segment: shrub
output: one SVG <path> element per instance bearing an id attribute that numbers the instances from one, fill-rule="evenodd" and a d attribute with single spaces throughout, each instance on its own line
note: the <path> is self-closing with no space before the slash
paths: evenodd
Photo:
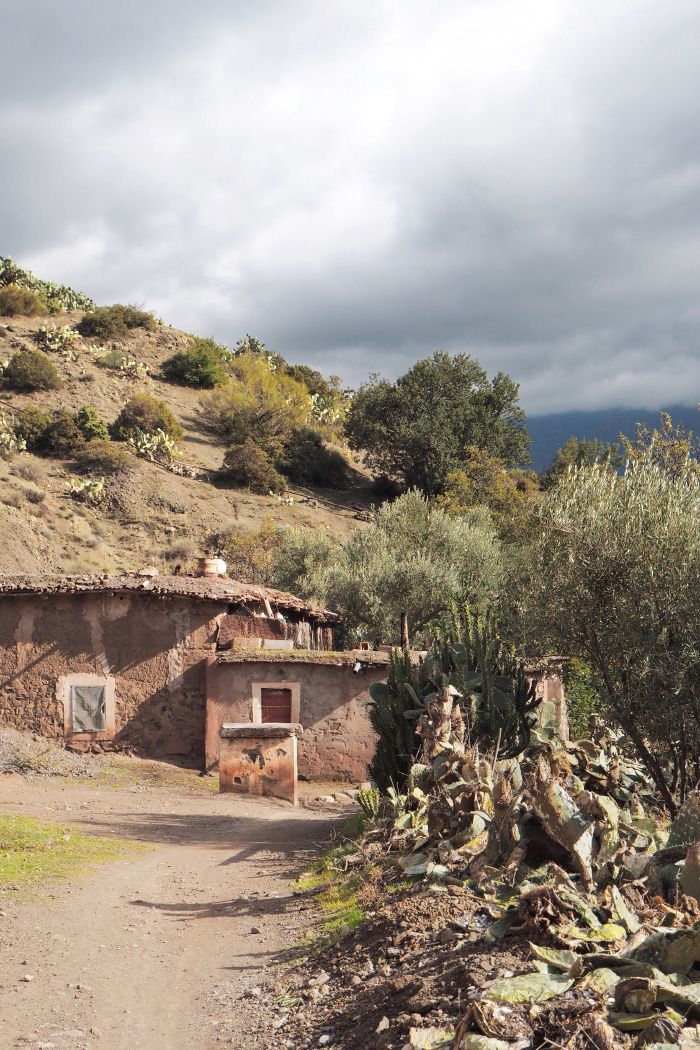
<path id="1" fill-rule="evenodd" d="M 123 362 L 127 359 L 127 355 L 122 350 L 116 349 L 107 350 L 103 348 L 96 348 L 104 350 L 95 357 L 94 363 L 99 367 L 114 370 L 120 370 Z M 95 350 L 94 346 L 92 349 Z"/>
<path id="2" fill-rule="evenodd" d="M 244 443 L 230 446 L 225 453 L 222 473 L 229 482 L 235 485 L 246 486 L 253 492 L 260 494 L 283 492 L 285 487 L 285 480 L 275 469 L 267 453 L 256 445 L 251 439 L 247 438 Z"/>
<path id="3" fill-rule="evenodd" d="M 136 427 L 128 440 L 128 445 L 131 451 L 139 458 L 144 458 L 150 461 L 171 465 L 182 453 L 177 449 L 175 439 L 159 428 L 152 432 L 145 432 Z"/>
<path id="4" fill-rule="evenodd" d="M 313 485 L 330 488 L 343 489 L 348 486 L 348 470 L 346 461 L 340 452 L 328 448 L 318 433 L 310 428 L 301 428 L 295 432 L 291 439 L 286 441 L 281 455 L 276 459 L 275 468 L 290 480 L 299 484 Z"/>
<path id="5" fill-rule="evenodd" d="M 229 378 L 224 366 L 227 351 L 225 347 L 220 346 L 212 339 L 195 338 L 192 344 L 184 351 L 177 353 L 163 363 L 163 369 L 167 375 L 186 385 L 204 388 L 210 388 L 227 384 Z"/>
<path id="6" fill-rule="evenodd" d="M 78 451 L 75 457 L 82 469 L 104 475 L 113 475 L 127 471 L 133 464 L 133 459 L 121 445 L 113 443 L 107 440 L 90 440 Z"/>
<path id="7" fill-rule="evenodd" d="M 168 407 L 165 401 L 155 399 L 146 394 L 137 394 L 128 401 L 111 427 L 111 433 L 113 438 L 126 441 L 138 430 L 148 433 L 154 432 L 159 429 L 176 441 L 180 440 L 184 434 L 184 430 Z"/>
<path id="8" fill-rule="evenodd" d="M 86 404 L 79 409 L 75 416 L 75 421 L 84 437 L 87 442 L 96 441 L 109 441 L 109 431 L 107 423 L 101 418 L 94 407 L 90 404 Z"/>
<path id="9" fill-rule="evenodd" d="M 42 444 L 43 436 L 51 421 L 49 413 L 43 411 L 33 404 L 28 404 L 19 414 L 16 427 L 18 434 L 25 440 L 27 449 L 31 451 L 40 448 Z"/>
<path id="10" fill-rule="evenodd" d="M 15 354 L 4 371 L 3 378 L 6 383 L 14 389 L 22 391 L 44 390 L 59 389 L 63 384 L 58 372 L 48 357 L 39 351 L 31 349 L 24 349 Z"/>
<path id="11" fill-rule="evenodd" d="M 38 316 L 46 313 L 47 309 L 44 303 L 33 293 L 29 290 L 12 285 L 0 287 L 0 316 Z"/>
<path id="12" fill-rule="evenodd" d="M 156 322 L 152 314 L 141 310 L 132 305 L 115 304 L 108 307 L 99 307 L 85 315 L 77 327 L 81 335 L 98 338 L 111 338 L 127 335 L 131 329 L 142 328 L 153 330 L 156 326 Z"/>
<path id="13" fill-rule="evenodd" d="M 40 448 L 49 454 L 64 457 L 72 456 L 84 447 L 86 442 L 74 415 L 66 409 L 57 409 L 51 413 L 50 421 L 41 438 Z"/>
<path id="14" fill-rule="evenodd" d="M 39 279 L 30 271 L 24 270 L 13 262 L 11 258 L 0 257 L 0 287 L 11 285 L 33 292 L 47 308 L 50 313 L 55 314 L 62 311 L 89 310 L 94 308 L 94 302 L 88 297 L 64 285 L 59 285 Z"/>
<path id="15" fill-rule="evenodd" d="M 68 325 L 59 326 L 51 323 L 47 325 L 42 325 L 35 336 L 37 343 L 52 351 L 58 352 L 71 359 L 76 360 L 79 354 L 71 348 L 80 340 L 80 336 L 76 329 Z"/>

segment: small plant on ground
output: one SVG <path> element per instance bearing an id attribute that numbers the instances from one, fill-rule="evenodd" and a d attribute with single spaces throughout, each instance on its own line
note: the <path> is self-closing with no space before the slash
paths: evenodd
<path id="1" fill-rule="evenodd" d="M 159 428 L 153 432 L 145 432 L 136 427 L 133 433 L 128 440 L 128 448 L 139 458 L 144 458 L 150 461 L 171 465 L 174 459 L 183 454 L 177 448 L 175 440 Z"/>
<path id="2" fill-rule="evenodd" d="M 3 382 L 8 386 L 16 390 L 23 391 L 46 390 L 58 389 L 64 385 L 55 367 L 46 355 L 37 350 L 23 349 L 14 355 L 3 372 Z"/>
<path id="3" fill-rule="evenodd" d="M 77 360 L 79 355 L 76 346 L 81 337 L 77 330 L 68 325 L 58 326 L 54 324 L 42 325 L 36 334 L 37 343 L 51 351 L 60 353 L 69 360 Z"/>
<path id="4" fill-rule="evenodd" d="M 77 327 L 80 334 L 86 337 L 102 339 L 108 339 L 127 335 L 132 329 L 141 328 L 152 330 L 156 328 L 157 323 L 151 313 L 141 310 L 132 305 L 115 304 L 108 307 L 97 307 L 91 312 L 86 314 Z"/>
<path id="5" fill-rule="evenodd" d="M 85 478 L 70 478 L 66 483 L 72 498 L 92 504 L 98 503 L 104 497 L 104 476 L 97 480 L 93 480 Z"/>
<path id="6" fill-rule="evenodd" d="M 112 475 L 128 471 L 133 464 L 133 459 L 122 446 L 107 440 L 89 440 L 85 446 L 77 451 L 75 458 L 83 469 L 96 472 L 101 475 Z"/>
<path id="7" fill-rule="evenodd" d="M 127 441 L 137 430 L 147 433 L 153 433 L 159 429 L 177 442 L 184 436 L 184 431 L 164 401 L 155 399 L 147 394 L 136 394 L 124 406 L 111 428 L 112 437 L 118 440 Z"/>
<path id="8" fill-rule="evenodd" d="M 22 436 L 18 434 L 16 423 L 14 417 L 8 422 L 5 417 L 4 413 L 0 413 L 0 455 L 7 456 L 26 450 L 26 442 Z"/>
<path id="9" fill-rule="evenodd" d="M 47 313 L 47 307 L 36 295 L 29 290 L 12 285 L 0 287 L 0 316 L 8 317 L 21 316 L 38 316 Z"/>
<path id="10" fill-rule="evenodd" d="M 225 346 L 218 345 L 213 339 L 195 338 L 192 344 L 185 350 L 177 353 L 163 363 L 163 370 L 168 376 L 186 385 L 203 388 L 211 388 L 224 385 L 230 380 L 225 367 L 226 362 L 230 357 Z"/>
<path id="11" fill-rule="evenodd" d="M 90 442 L 95 440 L 104 441 L 109 441 L 109 431 L 107 423 L 101 418 L 95 408 L 91 404 L 86 404 L 81 407 L 75 415 L 75 421 L 86 441 Z"/>

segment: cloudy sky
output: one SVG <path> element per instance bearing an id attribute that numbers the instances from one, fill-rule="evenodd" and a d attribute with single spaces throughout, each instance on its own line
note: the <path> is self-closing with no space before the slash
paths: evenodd
<path id="1" fill-rule="evenodd" d="M 0 251 L 46 278 L 69 283 L 103 303 L 137 301 L 176 326 L 232 344 L 248 331 L 292 361 L 304 361 L 357 385 L 373 370 L 393 378 L 436 349 L 471 352 L 491 374 L 502 369 L 521 383 L 522 402 L 529 413 L 620 405 L 696 404 L 700 396 L 700 6 L 695 0 L 213 0 L 22 0 L 3 11 L 3 90 L 0 99 Z"/>

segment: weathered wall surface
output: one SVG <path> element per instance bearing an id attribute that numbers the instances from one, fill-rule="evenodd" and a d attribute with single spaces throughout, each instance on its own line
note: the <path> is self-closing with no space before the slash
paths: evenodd
<path id="1" fill-rule="evenodd" d="M 116 679 L 116 734 L 112 746 L 141 748 L 154 757 L 174 756 L 199 767 L 204 757 L 206 657 L 214 650 L 220 607 L 213 602 L 149 598 L 141 595 L 87 593 L 41 597 L 4 597 L 0 603 L 0 724 L 63 739 L 63 709 L 55 694 L 59 676 L 73 673 L 112 674 Z"/>
<path id="2" fill-rule="evenodd" d="M 300 721 L 304 734 L 298 738 L 298 767 L 300 776 L 315 780 L 362 781 L 367 780 L 367 765 L 373 754 L 375 737 L 363 702 L 370 699 L 368 689 L 372 681 L 386 680 L 386 667 L 369 668 L 357 676 L 347 664 L 312 664 L 300 660 L 267 664 L 262 662 L 218 663 L 212 658 L 208 665 L 207 735 L 206 758 L 207 768 L 213 768 L 219 759 L 219 727 L 226 722 L 236 723 L 253 721 L 252 686 L 253 682 L 277 684 L 300 682 Z"/>

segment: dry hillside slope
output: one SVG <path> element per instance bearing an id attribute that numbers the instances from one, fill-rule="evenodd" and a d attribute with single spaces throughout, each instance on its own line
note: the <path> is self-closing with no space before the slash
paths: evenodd
<path id="1" fill-rule="evenodd" d="M 0 458 L 0 573 L 123 571 L 149 565 L 191 567 L 193 557 L 209 551 L 208 537 L 223 530 L 255 531 L 266 518 L 280 525 L 327 528 L 344 537 L 361 525 L 355 513 L 371 504 L 368 480 L 359 463 L 353 462 L 354 487 L 347 491 L 302 489 L 293 485 L 294 504 L 222 485 L 217 473 L 223 461 L 224 443 L 208 425 L 200 405 L 201 391 L 169 381 L 162 372 L 162 362 L 189 344 L 189 335 L 161 324 L 154 330 L 137 329 L 107 347 L 117 346 L 128 357 L 148 365 L 151 375 L 145 378 L 129 378 L 120 372 L 98 367 L 88 347 L 92 340 L 84 339 L 77 360 L 69 360 L 57 353 L 48 354 L 65 384 L 61 390 L 18 393 L 0 384 L 0 408 L 8 420 L 30 403 L 44 409 L 63 407 L 73 411 L 88 403 L 110 424 L 133 394 L 144 393 L 165 401 L 185 430 L 179 464 L 196 470 L 197 477 L 180 476 L 157 464 L 131 457 L 128 471 L 105 479 L 105 498 L 96 507 L 76 501 L 69 493 L 68 478 L 87 474 L 73 461 L 22 453 Z M 43 324 L 76 325 L 83 313 L 65 313 L 54 316 L 0 318 L 0 358 L 6 360 L 22 348 L 37 349 L 35 334 Z"/>

